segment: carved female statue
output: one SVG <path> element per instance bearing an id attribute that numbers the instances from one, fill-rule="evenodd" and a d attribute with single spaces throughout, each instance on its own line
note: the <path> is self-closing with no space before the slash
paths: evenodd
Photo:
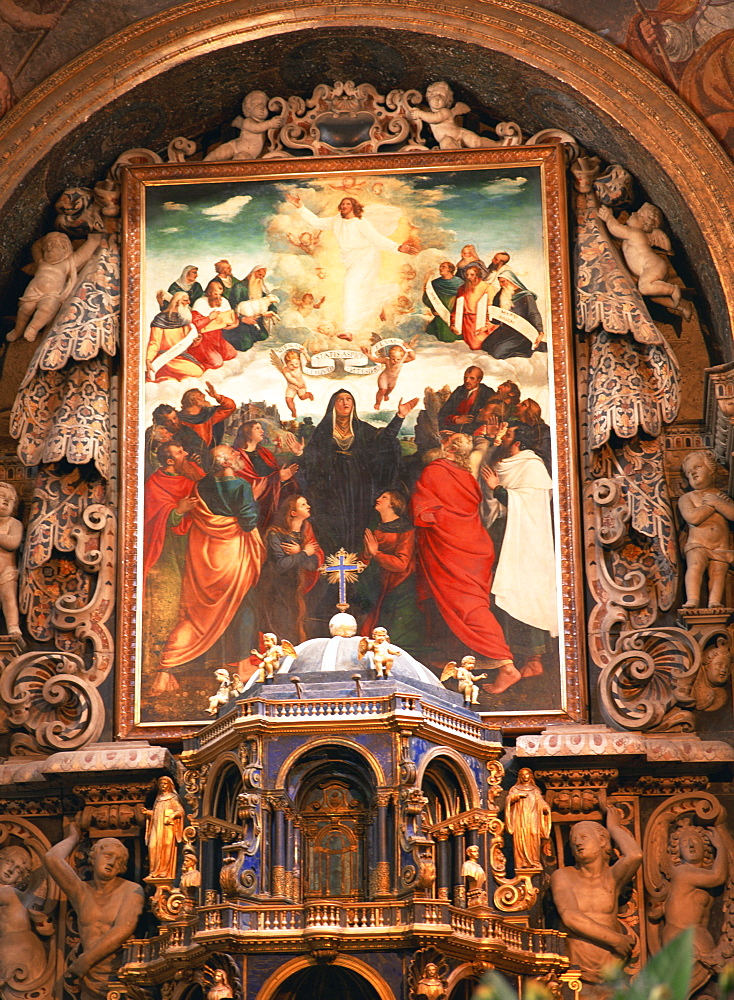
<path id="1" fill-rule="evenodd" d="M 184 819 L 185 813 L 184 808 L 177 795 L 171 777 L 164 776 L 158 779 L 158 792 L 152 810 L 144 810 L 148 819 L 145 838 L 148 849 L 150 871 L 145 880 L 150 881 L 161 879 L 173 879 L 176 873 L 177 845 L 183 839 Z"/>
<path id="2" fill-rule="evenodd" d="M 673 862 L 668 893 L 663 906 L 664 923 L 661 932 L 661 941 L 664 946 L 688 927 L 694 927 L 694 953 L 696 959 L 689 996 L 709 979 L 716 946 L 708 927 L 713 898 L 712 891 L 725 883 L 728 875 L 728 859 L 721 836 L 716 827 L 702 829 L 685 820 L 670 833 L 669 849 Z"/>
<path id="3" fill-rule="evenodd" d="M 551 811 L 535 781 L 532 771 L 528 768 L 520 768 L 518 775 L 518 781 L 509 791 L 507 800 L 505 817 L 507 830 L 513 835 L 515 867 L 516 871 L 528 870 L 535 871 L 542 871 L 540 852 L 542 841 L 550 836 L 551 828 Z"/>
<path id="4" fill-rule="evenodd" d="M 212 975 L 212 985 L 207 992 L 207 1000 L 232 1000 L 233 996 L 233 991 L 230 985 L 226 974 L 223 969 L 215 969 Z"/>
<path id="5" fill-rule="evenodd" d="M 48 937 L 54 930 L 53 924 L 45 914 L 39 911 L 26 908 L 21 892 L 31 871 L 31 856 L 25 848 L 18 846 L 6 846 L 0 852 L 0 983 L 27 986 L 33 983 L 37 984 L 45 971 L 47 960 L 46 951 L 38 934 Z"/>

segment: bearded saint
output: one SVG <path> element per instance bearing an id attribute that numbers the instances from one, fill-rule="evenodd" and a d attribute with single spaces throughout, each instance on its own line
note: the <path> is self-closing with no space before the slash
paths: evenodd
<path id="1" fill-rule="evenodd" d="M 212 471 L 197 483 L 193 495 L 197 502 L 190 511 L 191 522 L 178 621 L 164 648 L 152 689 L 153 694 L 178 690 L 179 686 L 171 670 L 192 661 L 212 647 L 224 635 L 226 663 L 237 664 L 250 653 L 253 626 L 252 613 L 245 601 L 250 590 L 257 582 L 265 555 L 265 548 L 257 528 L 258 512 L 250 484 L 238 476 L 242 461 L 235 451 L 226 444 L 212 449 Z"/>
<path id="2" fill-rule="evenodd" d="M 177 291 L 172 297 L 167 307 L 156 315 L 151 324 L 150 334 L 146 354 L 146 373 L 149 381 L 162 381 L 168 379 L 181 380 L 192 377 L 196 378 L 204 374 L 205 368 L 193 355 L 189 348 L 198 341 L 198 335 L 192 323 L 192 312 L 189 306 L 189 297 L 187 291 Z"/>

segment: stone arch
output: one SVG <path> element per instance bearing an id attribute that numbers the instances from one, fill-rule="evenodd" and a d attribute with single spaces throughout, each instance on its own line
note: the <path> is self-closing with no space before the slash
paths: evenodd
<path id="1" fill-rule="evenodd" d="M 297 33 L 345 29 L 355 24 L 380 31 L 387 38 L 402 32 L 451 45 L 474 46 L 492 53 L 492 59 L 516 62 L 520 75 L 531 75 L 540 86 L 535 95 L 542 105 L 543 80 L 554 108 L 545 110 L 545 123 L 572 129 L 575 121 L 582 142 L 604 136 L 595 146 L 607 159 L 623 159 L 633 166 L 640 181 L 653 195 L 689 251 L 700 286 L 707 289 L 720 342 L 725 344 L 734 314 L 734 277 L 725 259 L 734 239 L 734 219 L 720 207 L 734 202 L 734 179 L 726 155 L 695 116 L 667 87 L 612 44 L 558 15 L 514 0 L 477 0 L 451 9 L 422 0 L 382 3 L 359 1 L 293 4 L 256 0 L 245 13 L 238 0 L 211 0 L 199 5 L 171 9 L 119 32 L 58 71 L 17 105 L 0 123 L 0 154 L 8 167 L 0 180 L 0 206 L 11 212 L 13 191 L 59 145 L 134 89 L 191 61 L 216 52 L 219 59 L 229 48 L 276 40 Z M 598 130 L 588 125 L 589 115 L 598 119 Z"/>
<path id="2" fill-rule="evenodd" d="M 296 762 L 307 753 L 318 746 L 331 745 L 336 745 L 345 747 L 362 757 L 370 769 L 377 787 L 384 787 L 386 783 L 385 774 L 381 764 L 371 752 L 354 741 L 337 737 L 324 736 L 309 741 L 300 746 L 287 757 L 280 767 L 275 784 L 276 789 L 284 791 L 286 781 L 289 774 Z"/>
<path id="3" fill-rule="evenodd" d="M 464 792 L 467 810 L 480 806 L 480 792 L 474 775 L 464 758 L 456 751 L 447 747 L 435 747 L 426 753 L 423 757 L 418 768 L 417 783 L 421 787 L 427 770 L 438 762 L 444 762 L 454 774 L 458 783 Z"/>
<path id="4" fill-rule="evenodd" d="M 242 769 L 240 761 L 234 753 L 228 753 L 222 755 L 216 762 L 207 778 L 204 788 L 202 811 L 204 815 L 213 814 L 217 807 L 218 799 L 222 790 L 222 783 L 229 773 L 236 770 L 241 786 L 242 782 Z"/>
<path id="5" fill-rule="evenodd" d="M 331 965 L 346 969 L 356 974 L 367 982 L 376 992 L 380 1000 L 395 1000 L 394 994 L 385 981 L 373 968 L 361 960 L 351 956 L 338 955 Z M 316 964 L 313 959 L 300 957 L 286 962 L 264 982 L 254 1000 L 272 1000 L 277 994 L 278 989 L 295 973 L 308 968 L 313 968 Z"/>

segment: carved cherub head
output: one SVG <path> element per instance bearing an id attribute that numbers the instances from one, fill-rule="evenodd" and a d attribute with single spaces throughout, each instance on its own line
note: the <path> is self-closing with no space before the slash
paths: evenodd
<path id="1" fill-rule="evenodd" d="M 635 228 L 641 228 L 643 232 L 650 233 L 654 230 L 662 228 L 663 220 L 663 216 L 661 210 L 650 203 L 645 202 L 630 218 L 628 224 L 632 223 L 635 219 L 639 225 Z"/>
<path id="2" fill-rule="evenodd" d="M 242 105 L 242 110 L 244 115 L 257 121 L 264 121 L 268 115 L 268 101 L 267 96 L 263 91 L 255 90 L 247 94 L 244 99 Z"/>
<path id="3" fill-rule="evenodd" d="M 431 110 L 438 110 L 443 108 L 450 107 L 453 103 L 454 96 L 451 87 L 444 81 L 438 81 L 428 86 L 426 93 L 426 99 Z"/>
<path id="4" fill-rule="evenodd" d="M 62 262 L 68 258 L 73 253 L 73 248 L 68 236 L 63 233 L 56 232 L 52 232 L 43 237 L 40 242 L 42 258 L 44 262 L 53 264 Z"/>
<path id="5" fill-rule="evenodd" d="M 681 470 L 693 489 L 706 489 L 715 483 L 717 464 L 712 452 L 707 450 L 700 450 L 688 453 L 681 465 Z"/>
<path id="6" fill-rule="evenodd" d="M 378 641 L 389 641 L 389 636 L 387 630 L 383 627 L 377 627 L 373 629 L 372 636 L 373 640 Z"/>
<path id="7" fill-rule="evenodd" d="M 5 482 L 0 482 L 0 516 L 9 516 L 14 514 L 18 503 L 18 494 L 15 488 L 12 484 Z"/>

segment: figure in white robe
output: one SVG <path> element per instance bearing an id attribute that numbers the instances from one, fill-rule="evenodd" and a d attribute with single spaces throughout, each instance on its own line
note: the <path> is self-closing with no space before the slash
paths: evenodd
<path id="1" fill-rule="evenodd" d="M 558 610 L 554 542 L 550 500 L 552 492 L 552 481 L 542 460 L 538 454 L 514 440 L 508 443 L 508 452 L 494 467 L 494 479 L 490 482 L 489 469 L 482 472 L 485 479 L 492 487 L 499 485 L 507 491 L 507 519 L 505 533 L 492 587 L 492 593 L 497 605 L 518 621 L 547 632 L 553 637 L 558 636 Z M 509 430 L 520 436 L 522 432 L 518 427 Z"/>
<path id="2" fill-rule="evenodd" d="M 377 292 L 382 252 L 417 254 L 417 248 L 409 243 L 399 244 L 380 233 L 370 221 L 363 216 L 364 207 L 353 197 L 344 197 L 339 205 L 339 215 L 319 217 L 304 206 L 299 196 L 288 193 L 287 198 L 298 210 L 301 217 L 308 225 L 321 230 L 329 230 L 334 234 L 345 269 L 343 292 L 343 314 L 342 323 L 345 334 L 349 335 L 366 329 L 377 320 L 383 304 Z"/>

